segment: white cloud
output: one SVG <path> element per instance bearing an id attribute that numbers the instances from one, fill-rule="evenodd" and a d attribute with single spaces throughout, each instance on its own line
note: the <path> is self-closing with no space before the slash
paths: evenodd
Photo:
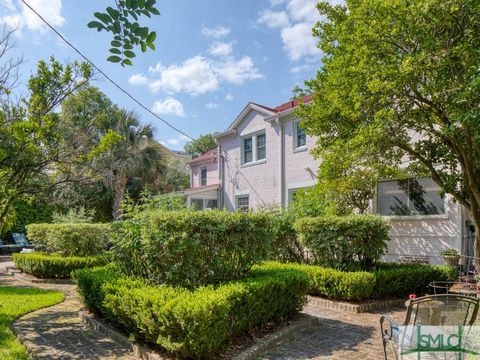
<path id="1" fill-rule="evenodd" d="M 287 6 L 287 10 L 291 19 L 294 21 L 305 22 L 312 25 L 312 26 L 320 19 L 320 15 L 316 7 L 317 1 L 307 0 L 289 0 Z"/>
<path id="2" fill-rule="evenodd" d="M 176 138 L 171 138 L 167 140 L 167 143 L 171 145 L 176 146 L 180 144 L 180 140 Z"/>
<path id="3" fill-rule="evenodd" d="M 310 70 L 312 67 L 312 65 L 308 64 L 302 64 L 304 65 L 300 65 L 292 67 L 290 70 L 291 73 L 298 73 Z"/>
<path id="4" fill-rule="evenodd" d="M 188 136 L 181 134 L 179 137 L 180 140 L 185 141 L 191 141 L 191 140 Z"/>
<path id="5" fill-rule="evenodd" d="M 316 46 L 316 39 L 312 35 L 312 28 L 309 24 L 305 23 L 299 23 L 282 29 L 281 34 L 282 40 L 284 44 L 284 48 L 287 53 L 288 57 L 292 60 L 298 60 L 305 56 L 316 55 L 320 53 L 319 49 Z"/>
<path id="6" fill-rule="evenodd" d="M 206 104 L 206 107 L 210 109 L 215 109 L 219 107 L 219 105 L 218 104 L 213 102 L 210 102 Z"/>
<path id="7" fill-rule="evenodd" d="M 149 82 L 148 78 L 141 74 L 134 74 L 128 80 L 131 85 L 147 85 Z"/>
<path id="8" fill-rule="evenodd" d="M 216 90 L 219 85 L 219 81 L 212 67 L 211 61 L 201 56 L 196 56 L 186 60 L 180 65 L 174 64 L 167 67 L 164 67 L 159 64 L 154 68 L 150 68 L 150 72 L 158 74 L 160 78 L 150 81 L 148 85 L 151 91 L 155 93 L 161 90 L 169 93 L 186 92 L 195 95 L 201 94 L 207 92 Z"/>
<path id="9" fill-rule="evenodd" d="M 202 33 L 204 36 L 216 38 L 221 38 L 227 36 L 230 32 L 230 28 L 229 28 L 222 26 L 218 26 L 214 28 L 210 28 L 204 27 L 202 29 Z"/>
<path id="10" fill-rule="evenodd" d="M 233 95 L 229 94 L 228 93 L 225 97 L 225 100 L 228 101 L 233 101 L 234 99 Z"/>
<path id="11" fill-rule="evenodd" d="M 215 66 L 215 70 L 220 78 L 228 82 L 236 85 L 240 85 L 249 80 L 259 79 L 264 77 L 254 65 L 252 60 L 249 56 L 245 56 L 240 59 L 229 58 L 225 62 L 217 63 Z"/>
<path id="12" fill-rule="evenodd" d="M 6 1 L 2 1 L 3 8 L 10 13 L 0 18 L 0 23 L 3 23 L 11 27 L 26 28 L 29 30 L 37 32 L 44 32 L 48 29 L 43 22 L 34 12 L 24 5 L 18 6 L 14 5 L 13 1 L 8 0 Z M 62 0 L 30 0 L 29 2 L 30 6 L 38 12 L 48 22 L 53 26 L 60 27 L 65 23 L 65 19 L 61 16 L 62 6 Z"/>
<path id="13" fill-rule="evenodd" d="M 209 52 L 211 55 L 223 57 L 229 56 L 232 53 L 233 49 L 232 43 L 218 42 L 214 42 L 210 47 Z"/>
<path id="14" fill-rule="evenodd" d="M 152 108 L 152 111 L 158 114 L 168 114 L 175 115 L 180 117 L 184 117 L 186 115 L 185 114 L 182 103 L 177 100 L 173 98 L 169 98 L 159 101 L 155 101 Z"/>
<path id="15" fill-rule="evenodd" d="M 268 9 L 261 12 L 257 21 L 260 25 L 261 24 L 265 25 L 271 28 L 281 28 L 289 25 L 289 19 L 288 14 L 284 11 L 273 11 Z"/>
<path id="16" fill-rule="evenodd" d="M 180 64 L 173 64 L 169 66 L 164 66 L 159 63 L 155 66 L 149 68 L 149 73 L 153 75 L 150 79 L 141 74 L 133 75 L 128 81 L 133 85 L 146 85 L 154 93 L 162 91 L 168 94 L 183 92 L 195 95 L 216 91 L 222 82 L 224 82 L 236 85 L 240 85 L 247 81 L 263 78 L 264 77 L 255 66 L 252 59 L 248 56 L 237 58 L 231 55 L 232 48 L 216 47 L 216 54 L 223 54 L 216 59 L 198 55 L 188 59 Z"/>

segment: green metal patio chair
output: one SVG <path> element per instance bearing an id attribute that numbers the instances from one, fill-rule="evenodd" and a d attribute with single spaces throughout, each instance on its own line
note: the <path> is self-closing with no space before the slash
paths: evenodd
<path id="1" fill-rule="evenodd" d="M 385 315 L 381 316 L 380 321 L 384 354 L 386 360 L 387 358 L 387 347 L 392 346 L 396 359 L 402 357 L 401 352 L 401 348 L 411 348 L 416 346 L 416 337 L 408 334 L 402 327 L 407 327 L 414 330 L 416 325 L 445 327 L 450 326 L 460 326 L 465 327 L 465 334 L 468 334 L 477 317 L 479 302 L 477 298 L 462 295 L 450 294 L 441 294 L 439 295 L 430 295 L 406 301 L 407 310 L 405 320 L 402 324 L 399 324 L 389 317 Z"/>

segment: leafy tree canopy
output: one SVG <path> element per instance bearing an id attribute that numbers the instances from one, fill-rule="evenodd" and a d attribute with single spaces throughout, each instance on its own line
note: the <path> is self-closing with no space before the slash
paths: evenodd
<path id="1" fill-rule="evenodd" d="M 194 140 L 186 143 L 184 148 L 186 153 L 194 157 L 196 157 L 204 153 L 217 147 L 215 140 L 212 134 L 199 135 L 200 136 Z"/>
<path id="2" fill-rule="evenodd" d="M 382 163 L 399 168 L 411 175 L 422 176 L 428 175 L 456 200 L 470 210 L 474 222 L 480 230 L 480 110 L 480 58 L 477 53 L 480 46 L 480 2 L 473 0 L 347 0 L 345 6 L 319 3 L 318 9 L 325 20 L 317 24 L 313 32 L 324 55 L 322 59 L 323 65 L 314 79 L 306 82 L 305 92 L 313 94 L 313 105 L 301 107 L 299 113 L 308 132 L 318 137 L 316 154 L 323 157 L 340 149 L 343 161 L 356 164 L 357 171 L 361 171 L 364 164 Z M 477 232 L 476 257 L 480 254 L 479 230 Z"/>

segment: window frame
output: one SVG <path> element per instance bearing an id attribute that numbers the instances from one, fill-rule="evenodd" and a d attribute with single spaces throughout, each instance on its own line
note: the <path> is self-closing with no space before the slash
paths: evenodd
<path id="1" fill-rule="evenodd" d="M 293 121 L 293 151 L 295 152 L 306 151 L 307 149 L 307 135 L 305 131 L 305 144 L 300 146 L 298 144 L 298 129 L 300 126 L 300 119 L 297 119 Z"/>
<path id="2" fill-rule="evenodd" d="M 204 166 L 200 168 L 200 174 L 199 178 L 200 182 L 200 186 L 207 186 L 208 173 L 207 168 L 208 167 Z M 205 171 L 205 179 L 203 179 L 203 171 Z M 202 181 L 205 180 L 205 182 Z"/>
<path id="3" fill-rule="evenodd" d="M 258 164 L 266 162 L 267 154 L 267 140 L 266 133 L 265 129 L 263 129 L 258 131 L 241 136 L 241 166 L 249 166 Z M 265 136 L 265 157 L 261 159 L 258 159 L 258 155 L 257 138 L 260 134 Z M 245 140 L 251 139 L 252 143 L 252 160 L 248 162 L 245 161 Z"/>
<path id="4" fill-rule="evenodd" d="M 373 202 L 373 213 L 388 219 L 397 220 L 411 220 L 434 219 L 448 219 L 448 198 L 447 193 L 443 198 L 443 206 L 444 214 L 429 214 L 431 215 L 424 214 L 402 215 L 383 215 L 379 213 L 378 206 L 379 196 L 378 191 L 378 187 L 381 182 L 390 182 L 402 180 L 409 180 L 414 179 L 418 180 L 427 179 L 434 181 L 428 177 L 419 178 L 413 177 L 408 179 L 403 178 L 385 179 L 379 180 L 375 186 L 375 190 Z M 407 193 L 407 198 L 409 202 L 410 200 L 409 196 Z M 410 208 L 410 204 L 408 201 L 408 207 Z"/>
<path id="5" fill-rule="evenodd" d="M 203 198 L 199 197 L 193 198 L 193 196 L 190 200 L 190 208 L 192 208 L 194 199 L 195 200 L 200 201 L 202 201 L 202 208 L 200 209 L 196 208 L 195 210 L 201 211 L 208 210 L 218 209 L 218 199 L 210 198 Z M 207 207 L 207 205 L 209 201 L 216 201 L 216 206 L 214 207 Z"/>
<path id="6" fill-rule="evenodd" d="M 235 209 L 238 210 L 245 212 L 247 212 L 250 208 L 250 199 L 249 201 L 250 196 L 247 194 L 245 195 L 237 195 L 235 198 Z M 243 199 L 246 198 L 248 203 L 247 205 L 248 207 L 246 208 L 240 207 L 239 202 L 242 198 Z"/>

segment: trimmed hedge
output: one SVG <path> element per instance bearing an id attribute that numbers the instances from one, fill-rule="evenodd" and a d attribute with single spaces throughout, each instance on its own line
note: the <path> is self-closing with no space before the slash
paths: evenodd
<path id="1" fill-rule="evenodd" d="M 28 253 L 26 254 L 13 254 L 13 260 L 17 268 L 26 273 L 39 278 L 69 278 L 72 271 L 79 269 L 105 265 L 108 261 L 107 256 L 89 257 L 64 257 L 40 253 Z"/>
<path id="2" fill-rule="evenodd" d="M 143 213 L 139 217 L 116 224 L 112 250 L 122 271 L 130 275 L 138 276 L 154 284 L 169 284 L 194 288 L 200 285 L 212 284 L 243 277 L 250 269 L 252 265 L 266 259 L 270 253 L 273 237 L 270 217 L 262 213 L 252 213 L 213 211 L 153 211 Z"/>
<path id="3" fill-rule="evenodd" d="M 349 272 L 317 266 L 297 264 L 284 264 L 276 262 L 268 262 L 258 267 L 260 269 L 288 269 L 300 271 L 309 275 L 311 282 L 309 291 L 310 295 L 325 297 L 331 299 L 357 301 L 372 299 L 402 298 L 414 293 L 420 296 L 432 291 L 428 286 L 432 281 L 453 281 L 457 275 L 456 270 L 448 266 L 412 264 L 380 264 L 376 270 L 372 272 L 357 271 Z"/>
<path id="4" fill-rule="evenodd" d="M 27 226 L 27 236 L 30 242 L 37 248 L 50 253 L 56 253 L 65 256 L 93 256 L 98 255 L 105 251 L 106 244 L 109 242 L 111 235 L 111 228 L 109 224 L 73 223 L 65 224 L 31 224 Z"/>
<path id="5" fill-rule="evenodd" d="M 283 269 L 252 271 L 249 277 L 238 281 L 225 283 L 216 287 L 211 286 L 201 287 L 192 292 L 184 288 L 165 286 L 149 286 L 136 279 L 123 278 L 109 267 L 79 270 L 74 273 L 81 296 L 89 309 L 104 316 L 138 338 L 159 345 L 177 357 L 186 358 L 215 358 L 215 354 L 230 343 L 232 339 L 257 327 L 297 313 L 305 303 L 309 280 L 307 276 L 301 272 Z"/>
<path id="6" fill-rule="evenodd" d="M 389 224 L 382 217 L 374 215 L 352 215 L 348 216 L 333 216 L 302 218 L 296 221 L 294 226 L 299 236 L 301 243 L 311 252 L 315 265 L 344 269 L 350 268 L 356 264 L 365 270 L 370 269 L 373 265 L 386 251 L 389 238 Z"/>

